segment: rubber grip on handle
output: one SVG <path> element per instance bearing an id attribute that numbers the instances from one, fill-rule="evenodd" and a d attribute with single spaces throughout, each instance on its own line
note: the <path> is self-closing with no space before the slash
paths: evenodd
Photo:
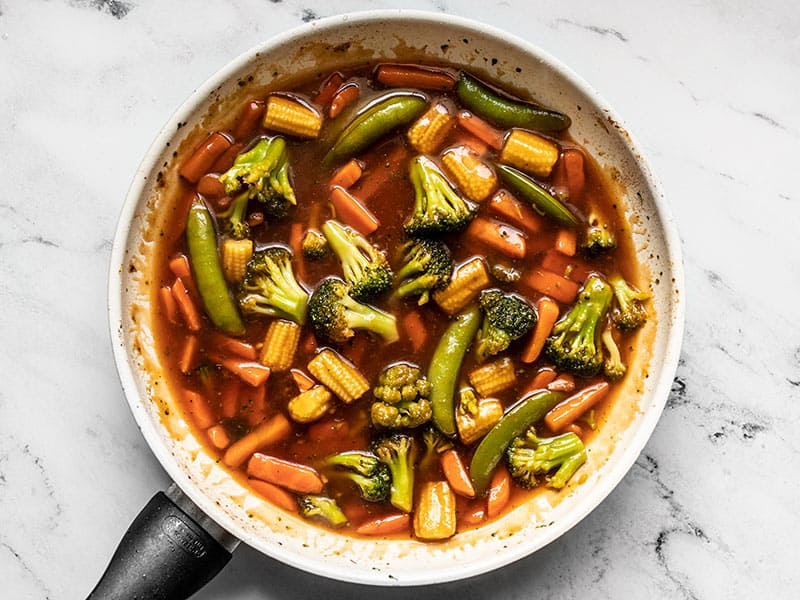
<path id="1" fill-rule="evenodd" d="M 152 498 L 127 530 L 101 579 L 86 600 L 185 600 L 211 580 L 230 560 L 231 554 L 161 491 Z"/>

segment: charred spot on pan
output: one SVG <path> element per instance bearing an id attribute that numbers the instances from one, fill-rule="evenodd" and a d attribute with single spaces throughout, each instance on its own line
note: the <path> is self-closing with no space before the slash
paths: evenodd
<path id="1" fill-rule="evenodd" d="M 347 51 L 351 47 L 351 43 L 349 42 L 344 42 L 344 43 L 337 45 L 333 47 L 333 51 L 338 53 L 342 53 Z"/>
<path id="2" fill-rule="evenodd" d="M 449 44 L 442 44 L 440 47 L 441 51 L 444 53 L 448 51 L 449 49 Z"/>

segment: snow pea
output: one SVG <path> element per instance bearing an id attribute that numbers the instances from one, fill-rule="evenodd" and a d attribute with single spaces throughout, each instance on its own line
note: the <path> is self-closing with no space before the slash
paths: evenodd
<path id="1" fill-rule="evenodd" d="M 503 97 L 474 77 L 462 71 L 459 76 L 456 86 L 456 93 L 459 99 L 464 106 L 479 116 L 487 119 L 504 128 L 519 127 L 533 129 L 543 132 L 555 132 L 567 129 L 571 123 L 570 117 L 557 111 L 540 107 L 530 103 Z"/>
<path id="2" fill-rule="evenodd" d="M 543 390 L 524 397 L 508 410 L 498 422 L 484 437 L 474 452 L 470 467 L 470 474 L 476 493 L 480 495 L 486 490 L 494 470 L 503 457 L 505 451 L 514 438 L 522 434 L 528 428 L 542 419 L 546 414 L 550 410 L 566 396 L 562 393 Z"/>
<path id="3" fill-rule="evenodd" d="M 508 184 L 512 191 L 517 193 L 530 203 L 539 214 L 550 217 L 562 225 L 569 227 L 578 227 L 578 219 L 562 203 L 532 179 L 516 169 L 505 165 L 497 164 L 496 166 L 503 180 Z"/>
<path id="4" fill-rule="evenodd" d="M 451 436 L 456 434 L 456 427 L 454 395 L 458 377 L 464 357 L 481 323 L 481 312 L 476 304 L 461 313 L 450 323 L 440 339 L 432 358 L 428 372 L 428 378 L 432 386 L 430 397 L 433 415 L 433 422 L 442 433 Z"/>
<path id="5" fill-rule="evenodd" d="M 359 112 L 355 118 L 341 133 L 322 161 L 325 166 L 331 166 L 360 153 L 382 137 L 394 129 L 410 122 L 419 116 L 425 109 L 427 105 L 426 97 L 420 93 L 408 91 L 392 91 L 378 97 Z"/>
<path id="6" fill-rule="evenodd" d="M 245 334 L 245 327 L 228 289 L 223 273 L 217 247 L 217 240 L 212 217 L 207 207 L 199 198 L 195 198 L 190 208 L 186 223 L 186 235 L 189 259 L 196 284 L 207 313 L 213 324 L 228 335 L 239 336 Z"/>

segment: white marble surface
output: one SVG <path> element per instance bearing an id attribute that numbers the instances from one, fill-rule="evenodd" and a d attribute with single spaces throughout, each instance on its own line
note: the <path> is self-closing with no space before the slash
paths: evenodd
<path id="1" fill-rule="evenodd" d="M 799 482 L 800 334 L 795 295 L 800 293 L 798 158 L 800 154 L 800 11 L 794 1 L 569 2 L 419 0 L 407 6 L 476 18 L 532 40 L 570 65 L 611 102 L 640 140 L 666 190 L 685 245 L 688 315 L 684 350 L 668 407 L 642 457 L 610 497 L 567 536 L 527 559 L 478 579 L 413 591 L 416 598 L 528 598 L 534 596 L 566 598 L 797 598 L 800 594 L 797 564 Z M 204 2 L 141 0 L 0 0 L 0 509 L 0 597 L 15 600 L 81 598 L 92 588 L 132 517 L 168 480 L 139 434 L 120 389 L 112 359 L 106 317 L 106 275 L 115 221 L 128 185 L 142 154 L 173 109 L 204 79 L 241 51 L 299 22 L 350 10 L 391 7 L 381 0 L 209 0 Z M 220 577 L 195 597 L 203 599 L 373 598 L 375 590 L 328 581 L 290 569 L 243 546 Z M 409 590 L 383 590 L 381 598 L 406 598 Z"/>

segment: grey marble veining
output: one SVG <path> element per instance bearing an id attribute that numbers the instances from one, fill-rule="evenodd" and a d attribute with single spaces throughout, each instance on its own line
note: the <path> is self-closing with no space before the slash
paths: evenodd
<path id="1" fill-rule="evenodd" d="M 682 237 L 686 261 L 688 314 L 684 350 L 666 410 L 646 449 L 616 491 L 572 531 L 534 556 L 477 579 L 412 591 L 418 599 L 449 598 L 796 598 L 800 593 L 796 563 L 799 519 L 800 324 L 794 296 L 800 292 L 798 160 L 800 153 L 800 12 L 794 2 L 606 2 L 541 3 L 429 0 L 403 5 L 475 18 L 533 41 L 572 67 L 610 101 L 641 142 L 665 188 Z M 166 488 L 168 480 L 137 430 L 119 386 L 110 350 L 106 313 L 106 274 L 116 218 L 135 167 L 158 129 L 194 87 L 240 52 L 289 27 L 337 12 L 395 6 L 378 0 L 210 0 L 206 2 L 139 0 L 0 0 L 0 424 L 0 596 L 14 600 L 80 598 L 92 588 L 129 522 L 155 490 Z M 243 547 L 220 577 L 195 597 L 202 599 L 371 598 L 376 591 L 306 575 Z M 410 591 L 386 589 L 381 598 L 407 598 Z"/>

